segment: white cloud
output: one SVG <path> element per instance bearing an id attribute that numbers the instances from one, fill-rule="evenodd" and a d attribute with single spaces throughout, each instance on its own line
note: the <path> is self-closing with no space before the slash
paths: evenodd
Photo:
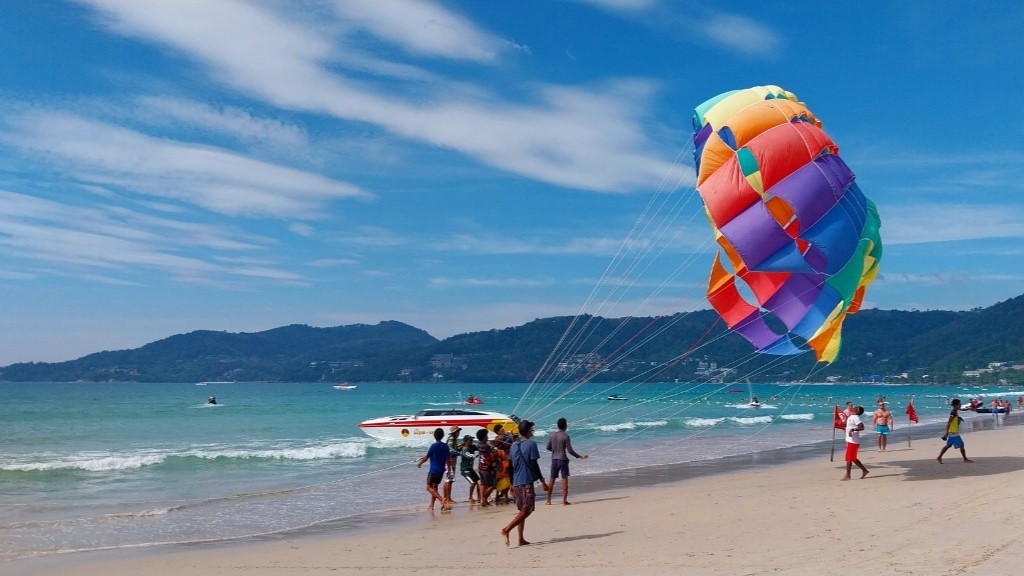
<path id="1" fill-rule="evenodd" d="M 279 120 L 259 117 L 246 110 L 229 106 L 216 106 L 190 100 L 164 97 L 147 96 L 138 98 L 144 118 L 158 124 L 182 123 L 190 128 L 227 134 L 244 141 L 258 141 L 281 147 L 305 147 L 309 144 L 304 130 L 297 125 Z"/>
<path id="2" fill-rule="evenodd" d="M 420 0 L 390 0 L 386 2 L 356 2 L 336 1 L 333 6 L 345 20 L 364 28 L 373 34 L 414 54 L 486 62 L 494 60 L 502 47 L 502 42 L 478 28 L 468 20 L 431 2 Z"/>
<path id="3" fill-rule="evenodd" d="M 582 3 L 592 5 L 602 9 L 621 12 L 631 12 L 648 10 L 656 6 L 660 0 L 576 0 Z"/>
<path id="4" fill-rule="evenodd" d="M 358 261 L 353 259 L 339 258 L 321 258 L 323 259 L 318 259 L 308 262 L 307 265 L 320 268 L 330 268 L 340 266 L 349 266 L 358 264 Z"/>
<path id="5" fill-rule="evenodd" d="M 781 43 L 780 37 L 773 29 L 747 16 L 707 8 L 699 3 L 665 2 L 658 0 L 576 0 L 603 10 L 641 21 L 654 28 L 668 31 L 677 37 L 695 42 L 709 41 L 734 52 L 749 56 L 757 56 L 768 59 L 776 59 Z"/>
<path id="6" fill-rule="evenodd" d="M 719 44 L 748 55 L 757 55 L 773 58 L 777 56 L 780 43 L 779 39 L 775 32 L 752 19 L 741 15 L 718 12 L 710 12 L 702 21 L 697 29 L 703 35 Z"/>
<path id="7" fill-rule="evenodd" d="M 323 33 L 326 26 L 314 27 L 246 3 L 229 2 L 159 3 L 111 2 L 90 2 L 114 31 L 173 47 L 206 66 L 212 78 L 280 107 L 309 112 L 325 113 L 341 119 L 368 123 L 409 139 L 456 151 L 515 174 L 563 186 L 600 191 L 626 191 L 655 185 L 673 166 L 659 157 L 658 148 L 645 134 L 646 113 L 653 86 L 643 81 L 612 82 L 596 87 L 538 86 L 535 104 L 511 103 L 494 93 L 448 80 L 391 85 L 377 89 L 361 80 L 343 76 L 334 62 L 345 62 L 344 48 L 333 50 L 334 40 Z M 445 56 L 453 49 L 439 39 L 432 28 L 421 36 L 406 39 L 407 47 Z M 469 46 L 480 46 L 485 33 L 469 33 L 470 25 L 452 14 L 438 21 L 447 26 L 460 26 L 461 41 L 470 36 Z M 377 14 L 364 20 L 369 30 L 393 41 L 399 24 L 385 24 Z M 341 9 L 375 13 L 390 4 L 362 3 Z M 412 22 L 422 22 L 423 13 L 415 13 Z M 401 12 L 388 17 L 401 20 Z"/>
<path id="8" fill-rule="evenodd" d="M 1024 213 L 1020 206 L 1006 205 L 972 205 L 958 204 L 940 205 L 916 204 L 912 206 L 885 206 L 879 208 L 882 218 L 881 234 L 883 245 L 913 244 L 999 238 L 1024 238 Z"/>
<path id="9" fill-rule="evenodd" d="M 432 288 L 470 287 L 475 288 L 482 287 L 486 288 L 507 287 L 537 287 L 551 284 L 551 280 L 513 278 L 432 278 L 428 280 L 428 286 Z"/>
<path id="10" fill-rule="evenodd" d="M 140 192 L 145 194 L 187 202 L 215 212 L 232 215 L 309 218 L 318 218 L 325 203 L 333 199 L 368 196 L 357 187 L 316 174 L 257 160 L 223 149 L 154 137 L 116 126 L 61 112 L 30 111 L 20 115 L 6 118 L 6 129 L 0 136 L 0 142 L 47 161 L 81 181 Z"/>
<path id="11" fill-rule="evenodd" d="M 0 216 L 0 245 L 8 259 L 60 263 L 65 273 L 83 278 L 115 283 L 131 283 L 124 276 L 140 269 L 160 271 L 178 280 L 204 283 L 222 283 L 255 278 L 294 283 L 302 280 L 300 276 L 272 265 L 256 265 L 254 260 L 238 260 L 231 262 L 224 254 L 252 253 L 264 250 L 270 239 L 204 224 L 148 215 L 118 206 L 95 203 L 88 207 L 74 205 L 75 195 L 65 195 L 68 202 L 59 202 L 0 190 L 0 203 L 5 207 Z M 34 275 L 57 273 L 43 271 Z"/>

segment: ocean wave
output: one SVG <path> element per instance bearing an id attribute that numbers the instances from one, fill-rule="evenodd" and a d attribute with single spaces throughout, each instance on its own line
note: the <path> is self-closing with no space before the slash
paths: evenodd
<path id="1" fill-rule="evenodd" d="M 805 413 L 801 414 L 784 414 L 779 417 L 784 420 L 801 421 L 809 421 L 814 419 L 814 413 Z"/>
<path id="2" fill-rule="evenodd" d="M 21 462 L 8 462 L 0 463 L 0 470 L 28 472 L 67 470 L 81 470 L 91 472 L 98 472 L 131 470 L 162 463 L 166 460 L 167 454 L 100 455 L 96 454 L 79 454 L 68 456 L 39 455 L 40 460 L 36 460 Z"/>
<path id="3" fill-rule="evenodd" d="M 623 430 L 633 430 L 638 426 L 633 422 L 624 422 L 624 423 L 601 425 L 595 426 L 595 428 L 601 431 L 608 432 L 613 432 Z"/>
<path id="4" fill-rule="evenodd" d="M 89 452 L 67 455 L 43 454 L 25 456 L 18 460 L 0 462 L 0 470 L 22 472 L 57 471 L 61 470 L 95 472 L 112 472 L 134 470 L 168 463 L 171 459 L 228 460 L 252 460 L 257 459 L 302 461 L 357 458 L 365 457 L 369 443 L 361 440 L 331 442 L 315 445 L 288 447 L 254 447 L 236 448 L 211 446 L 178 451 L 142 451 L 126 453 L 109 453 Z"/>
<path id="5" fill-rule="evenodd" d="M 102 517 L 110 519 L 128 519 L 150 517 L 165 515 L 174 511 L 185 509 L 185 506 L 171 506 L 173 507 L 160 508 L 143 510 L 138 512 L 126 512 L 106 514 Z"/>
<path id="6" fill-rule="evenodd" d="M 758 416 L 756 417 L 730 417 L 729 420 L 736 423 L 743 425 L 768 424 L 772 422 L 773 418 L 770 416 Z"/>
<path id="7" fill-rule="evenodd" d="M 668 420 L 659 420 L 657 421 L 652 421 L 636 422 L 636 426 L 647 427 L 659 427 L 668 425 Z"/>

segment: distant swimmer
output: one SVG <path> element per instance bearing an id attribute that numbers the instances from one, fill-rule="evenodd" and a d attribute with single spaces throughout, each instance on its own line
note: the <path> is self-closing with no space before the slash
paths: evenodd
<path id="1" fill-rule="evenodd" d="M 207 404 L 214 405 L 218 404 L 215 396 L 210 396 L 207 401 Z"/>

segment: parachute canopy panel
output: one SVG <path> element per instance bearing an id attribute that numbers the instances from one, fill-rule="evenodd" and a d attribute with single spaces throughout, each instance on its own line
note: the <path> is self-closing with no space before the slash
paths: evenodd
<path id="1" fill-rule="evenodd" d="M 761 86 L 718 94 L 695 108 L 693 120 L 697 183 L 715 238 L 726 258 L 715 257 L 708 289 L 708 300 L 731 329 L 746 338 L 760 353 L 791 354 L 811 350 L 821 362 L 833 362 L 840 350 L 842 322 L 861 307 L 867 286 L 875 279 L 882 252 L 878 211 L 856 184 L 854 173 L 839 156 L 839 148 L 824 131 L 821 123 L 796 95 L 777 86 Z M 772 326 L 784 326 L 788 332 L 778 333 Z M 754 294 L 750 302 L 743 294 Z"/>

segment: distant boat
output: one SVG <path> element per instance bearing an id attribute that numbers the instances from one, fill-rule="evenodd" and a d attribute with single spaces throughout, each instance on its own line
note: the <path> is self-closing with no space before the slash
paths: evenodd
<path id="1" fill-rule="evenodd" d="M 204 386 L 212 384 L 233 384 L 237 381 L 204 381 L 202 382 L 196 383 L 197 386 Z"/>
<path id="2" fill-rule="evenodd" d="M 628 398 L 624 396 L 618 394 L 614 394 L 607 397 L 607 399 L 611 401 L 623 401 L 628 400 Z"/>
<path id="3" fill-rule="evenodd" d="M 337 390 L 349 390 L 354 389 L 358 386 L 354 385 L 346 384 L 340 384 L 338 385 L 333 385 L 333 388 Z"/>

